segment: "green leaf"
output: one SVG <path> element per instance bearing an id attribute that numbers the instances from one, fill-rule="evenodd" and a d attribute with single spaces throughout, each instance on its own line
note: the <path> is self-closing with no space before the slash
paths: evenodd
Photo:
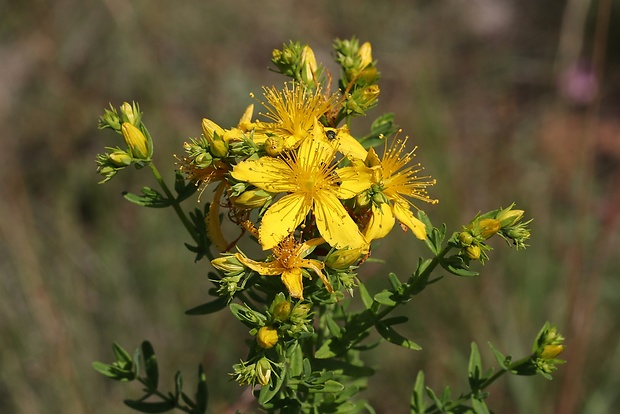
<path id="1" fill-rule="evenodd" d="M 233 303 L 228 306 L 230 310 L 236 318 L 247 326 L 253 328 L 264 325 L 265 321 L 267 320 L 266 316 L 258 312 L 251 309 L 246 305 L 242 305 Z"/>
<path id="2" fill-rule="evenodd" d="M 375 301 L 383 305 L 392 307 L 397 305 L 398 303 L 393 299 L 394 293 L 392 292 L 387 290 L 383 290 L 375 295 L 374 298 Z"/>
<path id="3" fill-rule="evenodd" d="M 224 297 L 220 297 L 212 301 L 195 307 L 186 311 L 185 314 L 188 315 L 202 315 L 207 314 L 214 313 L 223 309 L 227 306 L 228 302 L 228 298 Z"/>
<path id="4" fill-rule="evenodd" d="M 184 175 L 180 171 L 176 171 L 175 176 L 175 182 L 174 187 L 177 194 L 176 198 L 177 202 L 181 202 L 193 195 L 197 191 L 199 186 L 197 186 L 195 182 L 187 181 L 186 183 Z"/>
<path id="5" fill-rule="evenodd" d="M 395 273 L 392 272 L 388 274 L 388 279 L 394 290 L 398 292 L 400 287 L 402 286 L 402 282 L 400 281 Z"/>
<path id="6" fill-rule="evenodd" d="M 169 401 L 155 402 L 148 402 L 137 400 L 125 400 L 124 403 L 129 407 L 135 410 L 146 413 L 162 413 L 170 411 L 174 409 L 175 405 Z"/>
<path id="7" fill-rule="evenodd" d="M 334 380 L 331 380 L 331 379 L 326 381 L 321 385 L 315 388 L 311 388 L 309 392 L 322 393 L 337 393 L 343 391 L 345 388 L 342 384 Z"/>
<path id="8" fill-rule="evenodd" d="M 129 363 L 133 363 L 133 360 L 130 354 L 119 345 L 115 342 L 113 344 L 113 351 L 116 357 L 118 362 Z"/>
<path id="9" fill-rule="evenodd" d="M 489 347 L 490 347 L 497 362 L 500 366 L 502 369 L 507 370 L 509 369 L 509 365 L 511 361 L 512 358 L 503 354 L 499 350 L 495 348 L 491 342 L 488 342 Z"/>
<path id="10" fill-rule="evenodd" d="M 465 277 L 474 277 L 479 275 L 479 272 L 473 271 L 467 269 L 465 264 L 460 256 L 455 255 L 448 258 L 440 261 L 441 266 L 446 270 L 451 273 L 458 276 Z"/>
<path id="11" fill-rule="evenodd" d="M 142 346 L 141 344 L 142 353 L 145 365 L 146 379 L 149 389 L 155 391 L 158 387 L 159 376 L 157 359 L 153 347 L 149 341 L 143 341 Z"/>
<path id="12" fill-rule="evenodd" d="M 360 282 L 358 287 L 360 294 L 361 299 L 366 309 L 370 309 L 373 303 L 373 300 L 370 295 L 364 284 Z"/>
<path id="13" fill-rule="evenodd" d="M 304 362 L 301 346 L 299 346 L 299 342 L 295 342 L 294 344 L 290 346 L 287 350 L 287 355 L 289 359 L 289 371 L 291 377 L 297 377 L 302 375 Z"/>
<path id="14" fill-rule="evenodd" d="M 490 412 L 484 401 L 480 400 L 476 398 L 472 397 L 471 400 L 472 407 L 475 413 L 478 414 L 490 414 Z"/>
<path id="15" fill-rule="evenodd" d="M 473 392 L 479 390 L 479 386 L 482 381 L 482 370 L 481 359 L 479 351 L 476 343 L 472 341 L 470 356 L 468 366 L 468 375 L 470 386 Z"/>
<path id="16" fill-rule="evenodd" d="M 143 187 L 141 190 L 142 194 L 141 196 L 128 192 L 122 192 L 124 198 L 133 203 L 141 206 L 153 208 L 163 208 L 167 207 L 171 205 L 170 201 L 163 195 L 157 191 L 149 187 Z"/>
<path id="17" fill-rule="evenodd" d="M 345 352 L 347 348 L 339 341 L 334 341 L 330 339 L 324 342 L 322 346 L 317 350 L 315 354 L 315 358 L 320 359 L 325 359 L 332 358 Z"/>
<path id="18" fill-rule="evenodd" d="M 375 325 L 375 326 L 380 335 L 387 340 L 392 343 L 409 349 L 416 350 L 420 350 L 422 349 L 419 345 L 412 341 L 404 337 L 398 333 L 390 326 L 384 323 L 380 322 Z"/>
<path id="19" fill-rule="evenodd" d="M 423 371 L 419 371 L 417 375 L 415 383 L 410 402 L 411 412 L 413 414 L 424 414 L 426 409 L 426 404 L 424 400 L 425 380 Z"/>
<path id="20" fill-rule="evenodd" d="M 180 371 L 176 371 L 174 378 L 174 383 L 175 387 L 174 396 L 175 401 L 178 401 L 180 396 L 181 396 L 183 387 L 183 380 L 182 375 Z"/>
<path id="21" fill-rule="evenodd" d="M 206 375 L 202 364 L 200 364 L 198 370 L 198 380 L 196 396 L 196 406 L 192 413 L 197 414 L 201 414 L 206 413 L 207 408 L 208 404 L 208 391 L 206 379 Z"/>
<path id="22" fill-rule="evenodd" d="M 110 364 L 106 364 L 101 362 L 93 362 L 92 367 L 98 372 L 103 375 L 113 379 L 120 380 L 123 378 L 119 378 L 118 371 L 113 370 L 113 368 Z"/>
<path id="23" fill-rule="evenodd" d="M 342 332 L 340 327 L 333 319 L 330 313 L 325 315 L 325 320 L 327 327 L 332 335 L 335 337 L 340 339 L 342 336 Z"/>

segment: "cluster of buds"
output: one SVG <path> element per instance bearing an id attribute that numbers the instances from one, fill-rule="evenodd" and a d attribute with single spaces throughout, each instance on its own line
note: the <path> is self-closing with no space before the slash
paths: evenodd
<path id="1" fill-rule="evenodd" d="M 556 365 L 564 363 L 565 361 L 557 358 L 564 349 L 563 343 L 565 338 L 557 332 L 556 327 L 547 322 L 540 331 L 532 347 L 533 355 L 531 360 L 536 372 L 549 379 L 551 378 L 549 374 L 557 369 Z"/>
<path id="2" fill-rule="evenodd" d="M 291 41 L 288 45 L 283 45 L 282 50 L 276 49 L 272 51 L 272 62 L 276 67 L 279 73 L 291 78 L 296 81 L 301 83 L 312 89 L 314 89 L 322 83 L 324 71 L 323 67 L 317 63 L 313 50 L 307 45 L 302 45 L 298 42 Z"/>
<path id="3" fill-rule="evenodd" d="M 105 177 L 102 182 L 107 182 L 119 171 L 132 164 L 139 168 L 150 162 L 153 152 L 153 145 L 150 135 L 141 120 L 142 116 L 137 103 L 130 104 L 125 101 L 120 107 L 118 112 L 112 105 L 109 110 L 105 110 L 104 115 L 100 117 L 99 124 L 100 129 L 110 128 L 122 136 L 125 144 L 125 148 L 118 147 L 106 147 L 106 152 L 102 154 L 98 154 L 96 159 L 97 165 L 97 172 Z"/>
<path id="4" fill-rule="evenodd" d="M 518 249 L 526 247 L 525 241 L 530 238 L 530 232 L 527 226 L 532 220 L 521 222 L 525 211 L 513 209 L 514 203 L 508 207 L 492 211 L 481 215 L 477 215 L 456 237 L 453 243 L 460 248 L 460 256 L 468 262 L 470 260 L 478 260 L 482 263 L 489 259 L 487 252 L 493 249 L 485 242 L 490 238 L 496 234 L 505 239 L 509 244 L 514 245 Z"/>

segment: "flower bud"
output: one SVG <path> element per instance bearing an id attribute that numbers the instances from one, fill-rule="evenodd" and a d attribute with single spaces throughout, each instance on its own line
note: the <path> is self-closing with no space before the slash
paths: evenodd
<path id="1" fill-rule="evenodd" d="M 475 245 L 470 245 L 465 248 L 465 253 L 468 258 L 473 260 L 477 260 L 479 259 L 481 254 L 481 250 L 479 246 Z"/>
<path id="2" fill-rule="evenodd" d="M 278 333 L 276 329 L 272 327 L 266 326 L 262 326 L 258 331 L 256 339 L 257 343 L 260 347 L 265 349 L 269 349 L 276 345 L 278 341 Z"/>
<path id="3" fill-rule="evenodd" d="M 241 131 L 246 132 L 247 132 L 253 129 L 252 117 L 253 115 L 254 107 L 253 103 L 247 107 L 239 121 L 238 126 Z"/>
<path id="4" fill-rule="evenodd" d="M 130 123 L 124 122 L 121 127 L 123 136 L 126 143 L 130 151 L 134 158 L 145 160 L 150 158 L 149 149 L 147 139 L 140 129 L 139 129 Z"/>
<path id="5" fill-rule="evenodd" d="M 315 75 L 318 68 L 314 53 L 310 47 L 307 45 L 302 49 L 301 56 L 301 80 L 307 84 L 315 84 Z"/>
<path id="6" fill-rule="evenodd" d="M 486 219 L 481 219 L 477 224 L 477 228 L 481 237 L 485 240 L 491 237 L 497 233 L 501 228 L 501 224 L 499 220 L 495 219 L 488 218 Z"/>
<path id="7" fill-rule="evenodd" d="M 332 269 L 337 270 L 347 270 L 355 263 L 359 260 L 363 252 L 362 247 L 357 249 L 348 249 L 336 250 L 328 254 L 324 262 L 326 266 Z"/>
<path id="8" fill-rule="evenodd" d="M 122 167 L 130 165 L 131 163 L 132 158 L 131 157 L 127 152 L 118 150 L 113 152 L 109 154 L 109 158 L 110 160 L 115 166 Z"/>
<path id="9" fill-rule="evenodd" d="M 360 100 L 360 105 L 367 107 L 371 105 L 378 97 L 380 93 L 380 89 L 378 85 L 374 84 L 376 85 L 371 85 L 365 88 L 362 92 Z"/>
<path id="10" fill-rule="evenodd" d="M 470 232 L 464 231 L 459 234 L 458 239 L 460 243 L 464 246 L 470 246 L 473 241 L 473 237 Z"/>
<path id="11" fill-rule="evenodd" d="M 256 190 L 249 190 L 245 191 L 238 196 L 234 196 L 230 197 L 230 201 L 236 206 L 245 209 L 249 209 L 260 208 L 272 199 L 272 195 L 263 190 L 254 189 Z"/>
<path id="12" fill-rule="evenodd" d="M 215 268 L 224 272 L 227 274 L 235 274 L 243 272 L 245 268 L 234 255 L 227 255 L 225 256 L 218 257 L 212 260 L 211 263 Z"/>
<path id="13" fill-rule="evenodd" d="M 136 127 L 139 120 L 139 114 L 135 113 L 138 111 L 134 111 L 134 107 L 127 102 L 124 102 L 120 107 L 120 111 L 123 116 L 125 120 L 125 122 L 129 122 Z"/>
<path id="14" fill-rule="evenodd" d="M 501 228 L 511 227 L 522 218 L 524 214 L 524 210 L 512 210 L 509 208 L 501 211 L 495 218 L 501 222 Z"/>
<path id="15" fill-rule="evenodd" d="M 364 69 L 365 68 L 372 63 L 372 50 L 370 42 L 365 42 L 365 43 L 361 45 L 357 53 L 360 58 L 360 69 Z"/>
<path id="16" fill-rule="evenodd" d="M 276 321 L 283 322 L 288 319 L 291 312 L 291 306 L 289 300 L 285 300 L 274 305 L 273 316 Z"/>
<path id="17" fill-rule="evenodd" d="M 284 139 L 281 137 L 276 135 L 272 135 L 265 140 L 264 147 L 265 150 L 269 156 L 274 157 L 278 156 L 284 149 Z"/>
<path id="18" fill-rule="evenodd" d="M 541 353 L 540 351 L 539 357 L 543 359 L 553 359 L 559 355 L 563 350 L 564 346 L 560 344 L 556 344 L 558 345 L 547 345 L 543 347 Z"/>
<path id="19" fill-rule="evenodd" d="M 305 319 L 308 315 L 311 309 L 311 305 L 310 305 L 306 303 L 298 303 L 293 309 L 290 315 L 290 320 L 299 322 Z"/>
<path id="20" fill-rule="evenodd" d="M 272 371 L 270 362 L 267 358 L 263 357 L 256 364 L 256 374 L 258 381 L 260 385 L 265 386 L 269 383 Z"/>
<path id="21" fill-rule="evenodd" d="M 214 122 L 208 119 L 204 118 L 202 121 L 202 129 L 205 136 L 209 143 L 211 144 L 216 135 L 223 137 L 225 130 Z"/>

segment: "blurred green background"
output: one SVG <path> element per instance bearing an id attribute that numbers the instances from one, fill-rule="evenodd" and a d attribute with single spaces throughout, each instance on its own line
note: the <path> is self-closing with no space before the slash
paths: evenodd
<path id="1" fill-rule="evenodd" d="M 200 121 L 205 116 L 225 127 L 234 125 L 261 85 L 281 84 L 284 78 L 269 71 L 271 51 L 294 39 L 311 45 L 319 61 L 329 64 L 332 39 L 354 37 L 371 42 L 382 75 L 379 107 L 352 125 L 361 134 L 373 118 L 390 111 L 418 149 L 418 158 L 439 182 L 430 193 L 441 200 L 439 206 L 425 207 L 435 225 L 446 222 L 453 231 L 476 213 L 515 203 L 534 219 L 530 249 L 517 252 L 498 242 L 479 278 L 467 280 L 449 276 L 420 295 L 402 312 L 412 317 L 404 333 L 424 347 L 417 353 L 386 344 L 368 356 L 379 371 L 364 394 L 380 413 L 406 413 L 415 375 L 423 368 L 432 387 L 451 385 L 456 393 L 465 387 L 469 342 L 476 340 L 488 365 L 492 360 L 486 341 L 515 356 L 526 354 L 536 333 L 547 319 L 557 324 L 567 338 L 566 363 L 550 382 L 540 378 L 504 378 L 491 388 L 490 406 L 498 413 L 607 413 L 620 404 L 619 233 L 620 187 L 620 4 L 612 1 L 559 0 L 291 1 L 250 1 L 0 0 L 0 198 L 0 413 L 129 413 L 121 399 L 139 396 L 138 386 L 124 386 L 103 378 L 90 367 L 93 360 L 111 361 L 113 340 L 132 350 L 144 339 L 152 340 L 162 365 L 162 377 L 171 388 L 175 369 L 181 369 L 191 390 L 197 363 L 206 365 L 212 413 L 254 412 L 247 391 L 228 380 L 230 366 L 246 356 L 247 330 L 226 312 L 216 316 L 188 317 L 182 312 L 207 300 L 209 263 L 196 262 L 182 244 L 189 240 L 171 210 L 145 210 L 124 201 L 119 193 L 155 183 L 147 170 L 128 169 L 104 186 L 97 185 L 94 158 L 107 145 L 117 145 L 118 135 L 97 129 L 97 119 L 109 103 L 138 100 L 155 143 L 155 160 L 162 173 L 171 178 L 185 139 L 201 134 Z M 372 253 L 388 263 L 363 266 L 360 276 L 379 289 L 390 270 L 405 277 L 426 249 L 409 234 L 395 232 Z"/>

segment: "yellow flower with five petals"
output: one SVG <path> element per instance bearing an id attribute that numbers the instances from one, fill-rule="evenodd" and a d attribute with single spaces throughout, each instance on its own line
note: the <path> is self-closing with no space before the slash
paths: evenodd
<path id="1" fill-rule="evenodd" d="M 325 136 L 323 128 L 315 118 L 312 136 L 304 139 L 298 149 L 284 154 L 280 158 L 262 157 L 257 160 L 246 160 L 236 165 L 231 174 L 234 179 L 247 182 L 270 193 L 288 193 L 271 205 L 263 216 L 259 230 L 259 241 L 264 251 L 273 248 L 296 229 L 312 211 L 320 235 L 334 248 L 358 248 L 368 245 L 366 240 L 342 204 L 340 199 L 349 199 L 368 189 L 371 184 L 371 170 L 364 166 L 352 166 L 337 169 L 333 162 L 337 151 Z"/>
<path id="2" fill-rule="evenodd" d="M 273 260 L 265 262 L 260 262 L 250 259 L 243 254 L 237 252 L 235 256 L 241 263 L 263 276 L 275 276 L 280 275 L 283 282 L 292 297 L 303 299 L 303 276 L 302 269 L 310 269 L 321 278 L 326 288 L 329 292 L 333 292 L 332 286 L 327 278 L 322 271 L 324 264 L 320 261 L 313 259 L 305 259 L 314 249 L 318 245 L 325 243 L 324 238 L 317 238 L 309 240 L 304 243 L 300 243 L 295 240 L 293 235 L 289 235 L 283 241 L 273 248 Z"/>

